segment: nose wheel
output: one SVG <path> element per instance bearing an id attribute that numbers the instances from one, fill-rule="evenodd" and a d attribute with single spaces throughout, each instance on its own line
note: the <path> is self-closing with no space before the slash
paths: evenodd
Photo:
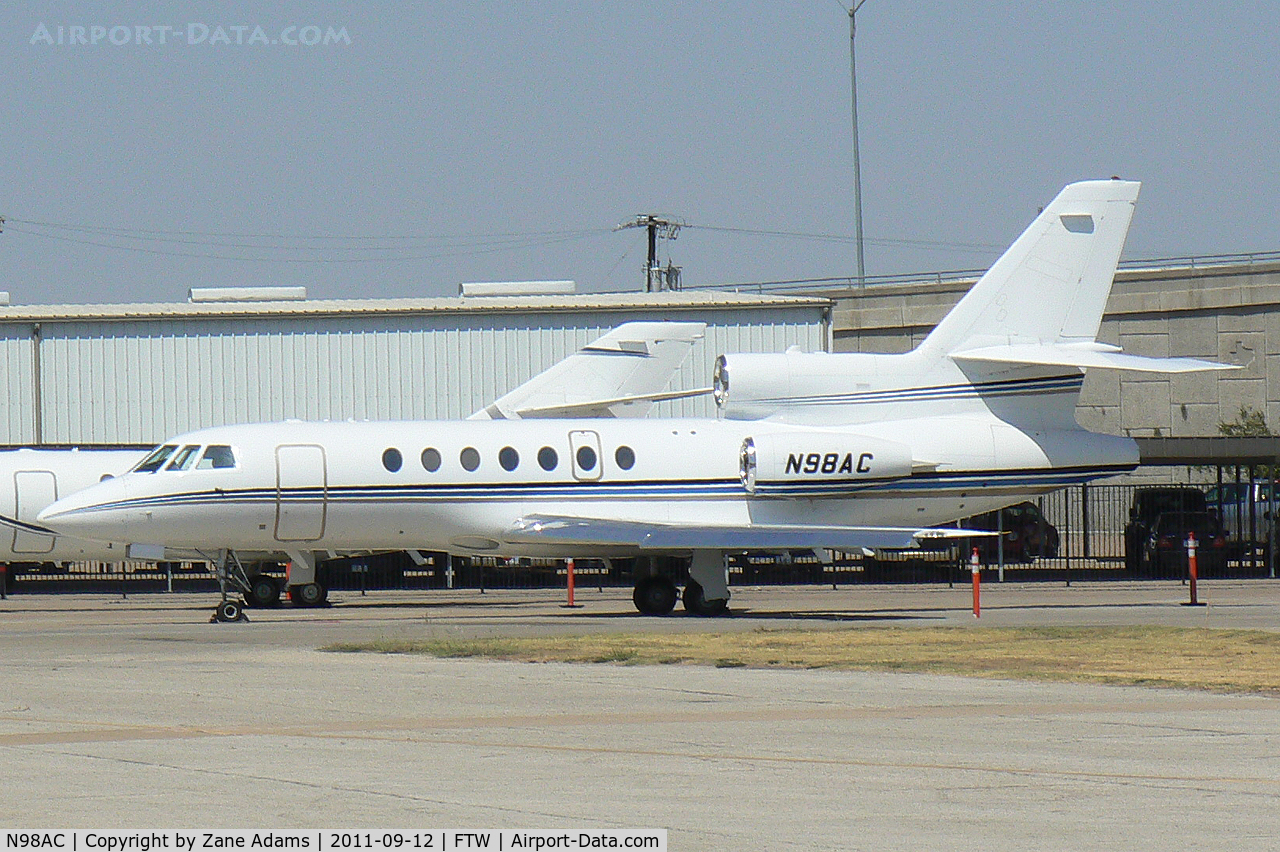
<path id="1" fill-rule="evenodd" d="M 242 602 L 232 599 L 227 599 L 219 603 L 211 619 L 211 623 L 247 622 L 248 618 L 244 613 L 244 608 Z"/>

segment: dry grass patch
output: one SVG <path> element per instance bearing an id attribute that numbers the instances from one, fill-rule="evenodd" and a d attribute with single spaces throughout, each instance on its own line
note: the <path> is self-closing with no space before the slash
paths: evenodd
<path id="1" fill-rule="evenodd" d="M 933 673 L 1000 678 L 1144 685 L 1280 695 L 1280 633 L 1159 627 L 1085 628 L 924 628 L 860 628 L 845 630 L 766 630 L 685 634 L 590 635 L 466 640 L 385 641 L 328 647 L 329 651 L 419 654 L 450 658 L 469 657 L 535 662 L 642 664 L 687 664 L 726 667 L 787 668 Z"/>

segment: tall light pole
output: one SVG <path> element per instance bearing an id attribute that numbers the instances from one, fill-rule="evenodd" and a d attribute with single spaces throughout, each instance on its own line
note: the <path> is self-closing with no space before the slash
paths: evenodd
<path id="1" fill-rule="evenodd" d="M 856 39 L 856 13 L 867 0 L 860 0 L 848 10 L 850 28 L 850 53 L 852 108 L 855 226 L 857 265 L 857 273 L 859 286 L 865 285 L 864 247 L 861 191 L 857 103 L 855 43 Z"/>

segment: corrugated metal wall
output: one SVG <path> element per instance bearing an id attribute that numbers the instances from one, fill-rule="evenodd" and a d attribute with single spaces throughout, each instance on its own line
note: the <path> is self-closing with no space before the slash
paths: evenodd
<path id="1" fill-rule="evenodd" d="M 42 323 L 40 348 L 41 400 L 37 419 L 32 381 L 35 353 L 30 324 L 0 324 L 0 355 L 5 363 L 0 443 L 34 444 L 38 428 L 44 443 L 151 443 L 180 432 L 211 425 L 286 419 L 448 419 L 464 417 L 621 322 L 640 319 L 703 320 L 710 329 L 671 386 L 674 390 L 709 386 L 714 357 L 725 351 L 781 351 L 793 344 L 813 351 L 827 346 L 821 308 L 774 306 L 637 311 L 566 311 L 554 314 L 432 313 L 393 316 L 357 313 L 337 317 L 257 316 L 242 318 L 177 317 L 130 321 L 83 319 Z M 668 416 L 713 416 L 714 407 L 708 398 L 661 403 L 657 413 Z"/>
<path id="2" fill-rule="evenodd" d="M 0 326 L 0 354 L 4 368 L 0 373 L 0 420 L 10 443 L 29 444 L 39 441 L 36 433 L 34 363 L 35 343 L 33 339 L 32 325 Z"/>

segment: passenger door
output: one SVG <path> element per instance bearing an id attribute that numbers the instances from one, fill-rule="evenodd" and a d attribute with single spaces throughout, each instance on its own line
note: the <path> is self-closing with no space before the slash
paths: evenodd
<path id="1" fill-rule="evenodd" d="M 327 513 L 327 469 L 324 449 L 317 445 L 281 445 L 276 448 L 277 490 L 275 537 L 278 541 L 312 541 L 323 538 Z"/>
<path id="2" fill-rule="evenodd" d="M 56 475 L 50 471 L 16 471 L 15 476 L 15 518 L 18 522 L 31 524 L 42 509 L 57 500 Z M 53 535 L 35 532 L 16 527 L 14 531 L 13 550 L 15 554 L 43 554 L 53 551 L 56 539 Z"/>

